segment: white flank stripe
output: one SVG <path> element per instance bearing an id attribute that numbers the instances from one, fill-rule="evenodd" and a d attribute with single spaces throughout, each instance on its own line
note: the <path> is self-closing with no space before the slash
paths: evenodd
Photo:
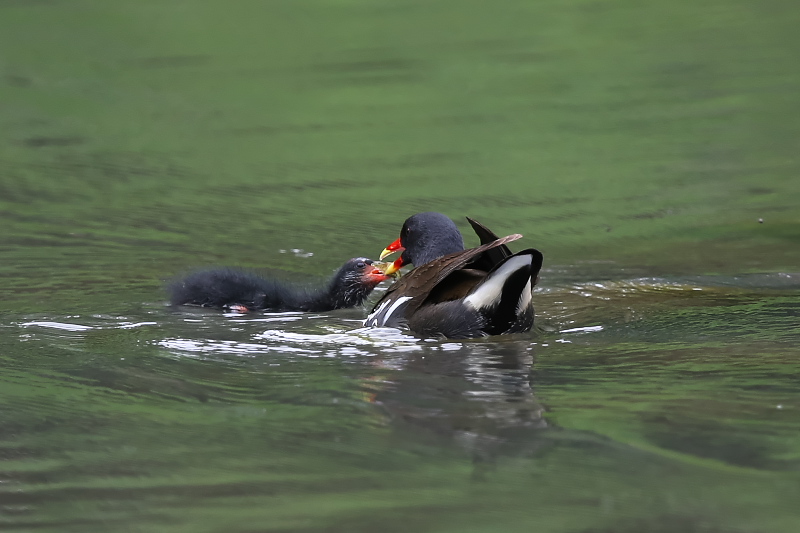
<path id="1" fill-rule="evenodd" d="M 364 322 L 364 326 L 381 326 L 385 324 L 396 310 L 405 302 L 413 298 L 409 296 L 404 297 L 400 297 L 392 303 L 390 299 L 383 303 L 371 314 L 367 318 Z"/>
<path id="2" fill-rule="evenodd" d="M 375 326 L 377 318 L 383 310 L 389 305 L 390 301 L 388 300 L 382 303 L 374 312 L 370 314 L 364 322 L 364 326 Z"/>
<path id="3" fill-rule="evenodd" d="M 499 269 L 494 272 L 470 295 L 464 299 L 464 302 L 475 309 L 490 307 L 496 303 L 502 294 L 502 288 L 506 281 L 514 272 L 531 265 L 531 256 L 526 254 L 510 258 Z"/>
<path id="4" fill-rule="evenodd" d="M 409 296 L 401 297 L 396 300 L 386 312 L 382 320 L 382 324 L 385 324 L 389 320 L 391 316 L 398 308 L 400 306 L 405 302 L 413 298 Z"/>

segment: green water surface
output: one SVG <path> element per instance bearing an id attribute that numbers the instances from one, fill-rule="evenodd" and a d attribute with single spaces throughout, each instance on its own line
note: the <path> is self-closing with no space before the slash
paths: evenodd
<path id="1" fill-rule="evenodd" d="M 792 533 L 800 531 L 800 35 L 800 6 L 789 0 L 630 1 L 200 0 L 0 0 L 0 530 L 70 532 L 339 532 Z M 348 257 L 378 255 L 411 213 L 438 210 L 453 217 L 474 245 L 463 215 L 473 216 L 500 234 L 524 233 L 515 245 L 542 249 L 546 264 L 536 293 L 537 327 L 531 334 L 454 342 L 360 328 L 364 308 L 317 314 L 230 315 L 165 307 L 164 280 L 203 265 L 242 265 L 297 282 L 326 277 Z"/>

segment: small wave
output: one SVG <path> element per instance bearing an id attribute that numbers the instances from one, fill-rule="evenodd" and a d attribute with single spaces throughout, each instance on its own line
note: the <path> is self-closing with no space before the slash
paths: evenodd
<path id="1" fill-rule="evenodd" d="M 25 327 L 38 327 L 68 331 L 87 331 L 95 329 L 95 327 L 78 324 L 47 321 L 30 321 L 32 322 L 21 323 L 20 326 Z"/>
<path id="2" fill-rule="evenodd" d="M 580 327 L 561 330 L 560 333 L 585 333 L 602 331 L 605 328 L 602 326 L 590 326 L 586 327 Z"/>
<path id="3" fill-rule="evenodd" d="M 288 345 L 271 345 L 233 341 L 223 341 L 180 339 L 165 339 L 154 343 L 169 350 L 181 352 L 182 355 L 203 354 L 224 354 L 246 356 L 253 356 L 270 351 L 276 351 L 284 353 L 313 355 L 321 353 L 320 350 L 310 350 Z"/>

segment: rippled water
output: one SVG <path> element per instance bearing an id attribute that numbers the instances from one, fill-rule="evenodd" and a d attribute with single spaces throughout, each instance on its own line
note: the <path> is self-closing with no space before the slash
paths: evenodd
<path id="1" fill-rule="evenodd" d="M 348 2 L 56 2 L 0 2 L 0 529 L 12 531 L 294 531 L 531 531 L 577 533 L 794 533 L 800 529 L 800 237 L 797 139 L 800 134 L 797 11 L 794 2 L 616 3 Z M 462 216 L 472 216 L 500 234 L 523 233 L 519 248 L 537 246 L 545 255 L 535 332 L 455 342 L 360 326 L 366 310 L 241 315 L 166 306 L 165 281 L 203 265 L 240 265 L 300 283 L 327 276 L 348 257 L 376 254 L 396 237 L 405 216 L 428 208 L 448 213 L 476 245 Z"/>
<path id="2" fill-rule="evenodd" d="M 669 280 L 654 278 L 547 285 L 537 293 L 540 332 L 460 342 L 418 339 L 395 330 L 360 328 L 361 309 L 314 315 L 295 313 L 244 315 L 166 308 L 160 301 L 136 305 L 125 314 L 23 315 L 5 322 L 3 341 L 2 517 L 11 529 L 82 530 L 347 530 L 377 527 L 391 531 L 526 528 L 539 522 L 556 531 L 789 531 L 796 522 L 798 425 L 798 275 L 775 274 Z"/>

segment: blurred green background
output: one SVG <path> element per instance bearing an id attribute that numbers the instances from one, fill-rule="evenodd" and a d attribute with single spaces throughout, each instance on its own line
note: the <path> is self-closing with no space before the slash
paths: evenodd
<path id="1" fill-rule="evenodd" d="M 763 271 L 796 268 L 800 255 L 798 155 L 800 132 L 800 74 L 796 66 L 800 12 L 793 1 L 727 1 L 654 3 L 583 1 L 566 2 L 256 1 L 177 1 L 107 2 L 3 2 L 0 6 L 0 125 L 1 191 L 7 232 L 53 246 L 49 253 L 63 257 L 65 243 L 92 244 L 117 276 L 141 272 L 157 256 L 156 270 L 197 263 L 198 257 L 301 269 L 268 254 L 291 247 L 325 253 L 326 270 L 350 256 L 377 253 L 409 214 L 423 209 L 476 217 L 500 233 L 521 232 L 546 253 L 548 265 L 603 259 L 686 273 Z M 132 260 L 129 246 L 145 248 Z"/>

